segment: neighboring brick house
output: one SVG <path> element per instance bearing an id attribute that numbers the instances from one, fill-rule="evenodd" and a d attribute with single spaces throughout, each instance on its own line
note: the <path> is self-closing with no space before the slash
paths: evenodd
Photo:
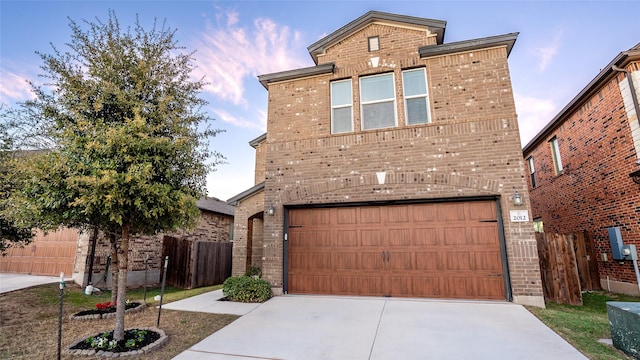
<path id="1" fill-rule="evenodd" d="M 179 231 L 168 235 L 180 238 L 193 240 L 226 242 L 231 241 L 231 233 L 233 226 L 233 219 L 234 207 L 216 198 L 201 198 L 196 204 L 202 213 L 198 225 L 191 231 Z M 144 236 L 132 238 L 130 242 L 128 280 L 128 286 L 143 286 L 144 280 L 145 259 L 148 255 L 148 269 L 147 280 L 148 284 L 157 284 L 161 278 L 163 243 L 164 233 L 156 236 Z M 84 232 L 79 236 L 73 274 L 73 278 L 76 283 L 86 286 L 88 282 L 91 257 L 91 244 L 89 232 Z M 110 287 L 110 275 L 105 279 L 105 272 L 110 252 L 109 240 L 101 234 L 96 244 L 93 266 L 92 283 L 98 287 Z"/>
<path id="2" fill-rule="evenodd" d="M 258 76 L 268 92 L 267 133 L 249 142 L 256 150 L 255 186 L 227 201 L 236 206 L 235 217 L 233 274 L 241 276 L 250 265 L 258 265 L 276 293 L 324 294 L 505 300 L 544 307 L 535 238 L 529 217 L 528 192 L 507 58 L 517 37 L 515 33 L 444 44 L 445 21 L 371 11 L 316 42 L 307 48 L 317 66 Z"/>
<path id="3" fill-rule="evenodd" d="M 632 261 L 614 261 L 607 228 L 619 227 L 623 242 L 640 248 L 640 186 L 630 175 L 637 176 L 636 181 L 640 181 L 640 126 L 638 116 L 638 99 L 640 95 L 640 43 L 629 50 L 620 53 L 576 96 L 553 118 L 549 124 L 524 147 L 523 153 L 527 163 L 531 201 L 535 227 L 539 231 L 564 234 L 587 231 L 593 238 L 601 285 L 605 289 L 617 292 L 639 295 L 638 281 Z M 635 98 L 632 94 L 631 87 L 635 88 Z"/>

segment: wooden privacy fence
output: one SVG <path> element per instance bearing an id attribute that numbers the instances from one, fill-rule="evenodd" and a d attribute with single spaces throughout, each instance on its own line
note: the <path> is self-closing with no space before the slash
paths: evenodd
<path id="1" fill-rule="evenodd" d="M 169 255 L 166 284 L 186 289 L 201 287 L 219 284 L 223 283 L 231 274 L 232 249 L 233 243 L 229 242 L 219 242 L 197 241 L 165 236 L 163 240 L 163 258 Z"/>
<path id="2" fill-rule="evenodd" d="M 565 235 L 544 233 L 536 233 L 540 266 L 545 300 L 563 304 L 582 305 L 582 291 L 600 289 L 598 272 L 590 237 L 585 233 L 578 233 Z"/>

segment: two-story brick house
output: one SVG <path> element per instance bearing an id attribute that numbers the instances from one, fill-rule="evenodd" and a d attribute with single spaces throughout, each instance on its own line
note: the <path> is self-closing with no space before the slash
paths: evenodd
<path id="1" fill-rule="evenodd" d="M 445 21 L 370 11 L 308 47 L 316 66 L 258 76 L 268 93 L 267 133 L 249 142 L 256 150 L 255 186 L 227 201 L 236 205 L 233 272 L 239 276 L 251 265 L 258 265 L 276 293 L 359 295 L 440 298 L 495 299 L 544 306 L 535 240 L 529 214 L 527 186 L 507 58 L 516 40 L 516 33 L 444 44 Z"/>
<path id="2" fill-rule="evenodd" d="M 640 126 L 638 117 L 640 92 L 640 43 L 632 48 L 619 54 L 542 129 L 523 149 L 528 172 L 532 211 L 536 228 L 540 231 L 558 233 L 588 232 L 593 240 L 601 287 L 611 291 L 639 295 L 638 278 L 632 261 L 619 261 L 614 259 L 608 232 L 609 228 L 618 227 L 624 244 L 635 245 L 640 250 Z"/>

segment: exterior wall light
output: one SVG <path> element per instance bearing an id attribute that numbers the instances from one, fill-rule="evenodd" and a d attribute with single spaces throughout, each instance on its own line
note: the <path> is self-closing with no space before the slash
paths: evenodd
<path id="1" fill-rule="evenodd" d="M 515 192 L 513 196 L 513 202 L 515 206 L 519 206 L 523 205 L 523 199 L 521 195 L 516 191 Z"/>
<path id="2" fill-rule="evenodd" d="M 273 204 L 271 204 L 267 209 L 266 211 L 267 215 L 272 216 L 274 216 L 275 212 L 275 208 Z"/>
<path id="3" fill-rule="evenodd" d="M 629 174 L 629 175 L 632 179 L 634 183 L 639 184 L 640 184 L 640 170 L 638 170 Z"/>

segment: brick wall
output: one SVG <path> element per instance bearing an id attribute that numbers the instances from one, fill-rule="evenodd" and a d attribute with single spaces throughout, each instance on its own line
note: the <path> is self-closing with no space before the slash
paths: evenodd
<path id="1" fill-rule="evenodd" d="M 264 146 L 265 142 L 263 141 L 255 146 L 255 175 L 254 184 L 259 184 L 265 180 L 265 175 L 266 155 Z"/>
<path id="2" fill-rule="evenodd" d="M 232 268 L 232 276 L 243 276 L 247 268 L 248 245 L 248 229 L 249 221 L 254 222 L 253 226 L 252 249 L 262 246 L 262 227 L 260 223 L 256 224 L 254 221 L 254 216 L 263 212 L 265 208 L 264 192 L 260 191 L 240 201 L 235 208 L 234 237 Z M 260 251 L 254 251 L 251 255 L 254 264 L 260 266 L 262 259 Z"/>
<path id="3" fill-rule="evenodd" d="M 269 88 L 269 103 L 264 204 L 276 204 L 277 211 L 274 217 L 265 217 L 263 275 L 275 287 L 282 287 L 283 253 L 283 205 L 381 200 L 424 199 L 486 195 L 500 196 L 514 297 L 541 298 L 542 294 L 535 241 L 531 223 L 511 223 L 508 217 L 509 210 L 514 209 L 510 196 L 517 190 L 527 201 L 528 195 L 506 52 L 502 47 L 421 59 L 417 50 L 419 46 L 435 43 L 435 39 L 426 33 L 374 24 L 328 49 L 319 62 L 332 61 L 336 63 L 336 73 L 271 84 Z M 398 127 L 360 132 L 358 76 L 390 71 L 395 73 Z M 406 127 L 404 121 L 404 107 L 400 82 L 402 69 L 417 66 L 426 66 L 433 124 Z M 353 78 L 354 133 L 330 135 L 330 80 Z M 367 36 L 379 35 L 382 50 L 374 54 L 367 52 Z M 375 172 L 387 171 L 386 185 L 377 185 Z M 371 56 L 380 56 L 379 67 L 372 67 Z"/>
<path id="4" fill-rule="evenodd" d="M 568 113 L 560 125 L 545 139 L 529 152 L 525 153 L 525 157 L 533 156 L 534 162 L 536 187 L 531 190 L 533 216 L 543 221 L 545 232 L 565 234 L 575 232 L 588 231 L 594 239 L 596 258 L 601 279 L 619 282 L 636 283 L 635 272 L 631 261 L 620 262 L 613 261 L 607 231 L 608 227 L 619 226 L 625 244 L 634 244 L 640 249 L 640 185 L 635 184 L 627 174 L 640 168 L 636 163 L 638 159 L 631 134 L 630 126 L 621 96 L 619 81 L 627 81 L 621 73 L 603 84 L 578 108 Z M 555 174 L 549 141 L 553 136 L 557 136 L 564 171 L 559 175 Z M 599 254 L 607 254 L 609 261 L 603 263 Z"/>

